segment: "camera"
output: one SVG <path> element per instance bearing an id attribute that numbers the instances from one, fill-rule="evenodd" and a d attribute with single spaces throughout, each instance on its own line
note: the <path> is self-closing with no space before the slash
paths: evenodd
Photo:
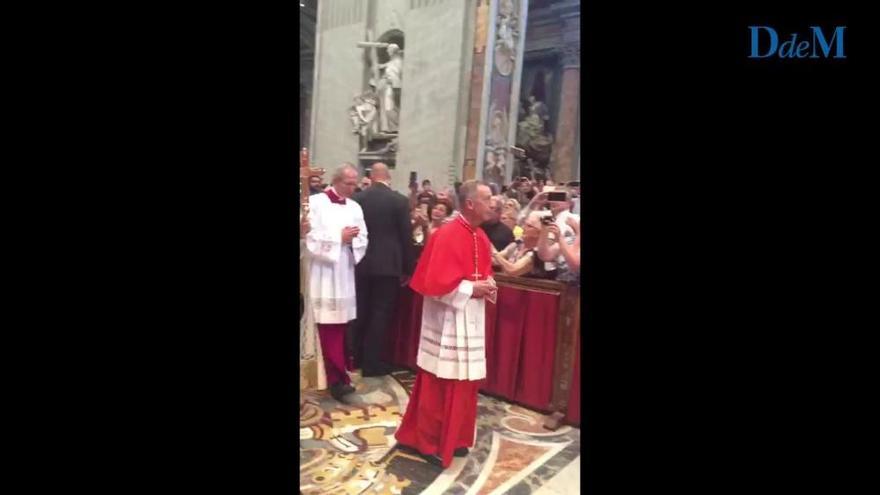
<path id="1" fill-rule="evenodd" d="M 567 201 L 567 196 L 565 192 L 549 192 L 547 195 L 547 200 L 551 202 L 562 202 Z"/>
<path id="2" fill-rule="evenodd" d="M 546 226 L 553 225 L 555 222 L 555 217 L 551 215 L 549 215 L 541 217 L 540 221 L 541 221 L 542 225 Z"/>

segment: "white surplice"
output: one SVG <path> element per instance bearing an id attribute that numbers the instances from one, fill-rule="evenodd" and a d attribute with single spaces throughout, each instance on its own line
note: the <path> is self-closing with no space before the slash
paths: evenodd
<path id="1" fill-rule="evenodd" d="M 485 300 L 481 298 L 472 298 L 473 282 L 464 279 L 454 291 L 442 297 L 424 296 L 421 331 L 417 362 L 418 366 L 440 378 L 475 381 L 486 378 L 485 324 Z"/>
<path id="2" fill-rule="evenodd" d="M 309 280 L 309 269 L 311 258 L 308 254 L 305 238 L 300 241 L 300 288 L 303 299 L 304 310 L 300 322 L 300 353 L 301 389 L 306 388 L 310 383 L 314 383 L 316 390 L 325 390 L 327 386 L 326 371 L 324 364 L 322 349 L 320 343 L 311 303 Z M 309 370 L 314 370 L 314 376 L 302 376 L 309 374 Z"/>
<path id="3" fill-rule="evenodd" d="M 311 305 L 315 322 L 321 324 L 335 324 L 346 323 L 356 318 L 355 265 L 365 256 L 368 239 L 368 235 L 361 206 L 349 198 L 344 205 L 332 203 L 327 195 L 322 193 L 310 197 L 309 221 L 311 225 L 311 229 L 306 238 L 306 244 L 311 260 L 309 279 Z M 361 232 L 353 239 L 351 244 L 343 244 L 341 236 L 343 227 L 358 226 Z"/>

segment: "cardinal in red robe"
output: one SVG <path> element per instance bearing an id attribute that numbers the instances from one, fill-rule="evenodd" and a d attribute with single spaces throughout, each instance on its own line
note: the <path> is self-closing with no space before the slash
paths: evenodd
<path id="1" fill-rule="evenodd" d="M 492 277 L 490 241 L 479 225 L 493 217 L 490 205 L 491 191 L 486 184 L 478 181 L 469 181 L 462 184 L 459 193 L 461 214 L 437 230 L 428 240 L 415 271 L 410 286 L 424 297 L 416 379 L 405 415 L 395 436 L 399 444 L 416 450 L 432 462 L 448 467 L 454 456 L 465 456 L 474 443 L 476 427 L 477 395 L 480 383 L 486 376 L 485 333 L 485 298 L 494 299 L 497 288 Z"/>

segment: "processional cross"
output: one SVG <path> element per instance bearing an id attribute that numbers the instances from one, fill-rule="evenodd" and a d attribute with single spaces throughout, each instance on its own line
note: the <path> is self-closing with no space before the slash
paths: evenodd
<path id="1" fill-rule="evenodd" d="M 300 172 L 299 176 L 300 180 L 300 184 L 301 204 L 304 214 L 308 214 L 309 208 L 309 179 L 314 176 L 321 177 L 326 171 L 322 168 L 310 167 L 308 148 L 303 147 L 300 153 Z"/>

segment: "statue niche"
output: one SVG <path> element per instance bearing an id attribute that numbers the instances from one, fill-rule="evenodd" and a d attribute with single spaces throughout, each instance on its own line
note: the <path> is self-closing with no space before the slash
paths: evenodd
<path id="1" fill-rule="evenodd" d="M 532 95 L 528 97 L 528 102 L 523 110 L 526 114 L 517 125 L 517 146 L 525 150 L 525 155 L 519 166 L 519 176 L 533 176 L 537 172 L 548 178 L 549 164 L 553 141 L 553 137 L 546 129 L 546 125 L 550 118 L 550 114 L 547 106 Z"/>
<path id="2" fill-rule="evenodd" d="M 353 104 L 349 109 L 349 114 L 352 124 L 352 132 L 360 136 L 360 144 L 359 155 L 362 162 L 380 160 L 393 163 L 396 155 L 403 77 L 403 56 L 404 40 L 403 33 L 398 30 L 392 30 L 382 35 L 377 41 L 372 41 L 372 33 L 368 30 L 367 41 L 357 43 L 357 47 L 366 49 L 365 58 L 366 75 L 365 90 L 354 98 Z"/>

